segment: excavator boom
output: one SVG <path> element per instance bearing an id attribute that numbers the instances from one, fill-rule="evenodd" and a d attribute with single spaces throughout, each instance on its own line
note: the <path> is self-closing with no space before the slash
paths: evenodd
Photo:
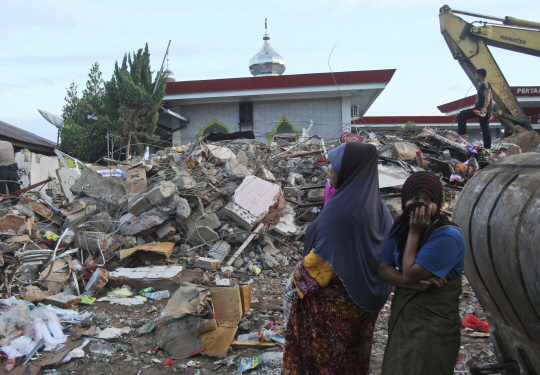
<path id="1" fill-rule="evenodd" d="M 488 47 L 492 46 L 540 57 L 540 29 L 540 23 L 521 20 L 510 17 L 500 18 L 451 9 L 447 4 L 440 9 L 439 17 L 441 32 L 454 58 L 459 62 L 471 81 L 475 83 L 475 71 L 483 67 L 488 73 L 488 79 L 492 86 L 492 92 L 494 100 L 498 107 L 494 114 L 504 127 L 506 136 L 512 134 L 516 124 L 531 130 L 530 122 L 517 100 L 503 74 Z M 500 25 L 488 25 L 486 21 L 482 21 L 483 25 L 476 26 L 455 15 L 462 14 L 500 22 L 506 25 L 513 25 L 512 27 Z"/>

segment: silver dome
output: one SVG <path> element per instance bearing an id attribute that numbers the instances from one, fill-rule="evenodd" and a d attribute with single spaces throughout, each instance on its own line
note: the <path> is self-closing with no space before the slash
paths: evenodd
<path id="1" fill-rule="evenodd" d="M 250 60 L 249 65 L 250 72 L 254 76 L 271 76 L 282 75 L 286 68 L 285 61 L 283 57 L 276 53 L 269 43 L 270 38 L 267 32 L 267 24 L 265 18 L 265 34 L 263 38 L 264 42 L 260 51 Z"/>
<path id="2" fill-rule="evenodd" d="M 176 81 L 174 73 L 169 69 L 169 59 L 167 59 L 167 67 L 164 73 L 164 74 L 166 78 L 166 82 L 174 82 Z"/>

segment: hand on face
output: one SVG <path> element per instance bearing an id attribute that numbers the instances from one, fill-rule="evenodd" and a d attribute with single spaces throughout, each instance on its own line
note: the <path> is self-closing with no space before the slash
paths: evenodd
<path id="1" fill-rule="evenodd" d="M 431 223 L 431 218 L 437 211 L 437 205 L 431 197 L 425 192 L 421 191 L 413 196 L 410 200 L 406 202 L 406 206 L 416 202 L 424 203 L 427 206 L 417 207 L 412 213 L 411 211 L 409 226 L 410 231 L 416 233 L 420 234 L 428 228 Z"/>

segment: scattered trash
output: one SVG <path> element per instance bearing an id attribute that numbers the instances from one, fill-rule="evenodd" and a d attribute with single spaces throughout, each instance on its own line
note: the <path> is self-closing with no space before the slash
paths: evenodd
<path id="1" fill-rule="evenodd" d="M 261 364 L 263 360 L 261 356 L 255 356 L 257 357 L 252 357 L 240 358 L 238 365 L 238 372 L 241 373 L 252 369 L 256 367 Z"/>
<path id="2" fill-rule="evenodd" d="M 489 333 L 489 324 L 486 322 L 482 321 L 472 314 L 469 314 L 462 318 L 462 325 L 465 327 L 480 331 L 487 333 Z"/>

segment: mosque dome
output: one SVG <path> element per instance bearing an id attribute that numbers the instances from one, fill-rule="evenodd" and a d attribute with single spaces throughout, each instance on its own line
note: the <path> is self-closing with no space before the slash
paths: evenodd
<path id="1" fill-rule="evenodd" d="M 265 18 L 265 34 L 263 38 L 264 42 L 260 51 L 250 60 L 249 65 L 250 72 L 254 76 L 271 76 L 282 75 L 286 68 L 285 61 L 283 57 L 276 53 L 269 43 L 270 38 L 267 32 L 267 23 Z"/>
<path id="2" fill-rule="evenodd" d="M 166 82 L 175 82 L 176 80 L 174 73 L 170 70 L 169 65 L 169 59 L 167 59 L 167 67 L 164 73 L 164 74 L 166 78 Z"/>

